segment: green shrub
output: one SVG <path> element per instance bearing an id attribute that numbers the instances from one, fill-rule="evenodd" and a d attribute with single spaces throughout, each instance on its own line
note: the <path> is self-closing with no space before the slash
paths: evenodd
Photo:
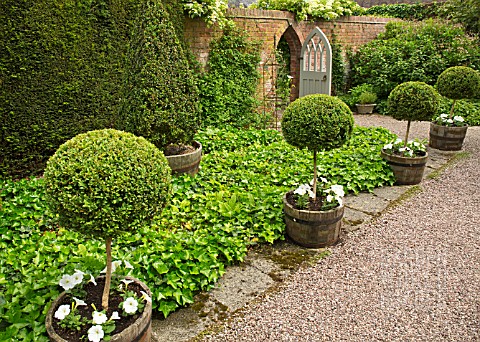
<path id="1" fill-rule="evenodd" d="M 9 175 L 15 177 L 40 173 L 48 159 L 63 142 L 82 132 L 113 126 L 122 80 L 124 54 L 127 46 L 124 42 L 128 34 L 128 19 L 135 6 L 131 1 L 119 0 L 109 5 L 102 0 L 59 0 L 8 0 L 0 2 L 0 74 L 0 110 L 2 124 L 0 128 L 0 175 Z"/>
<path id="2" fill-rule="evenodd" d="M 89 235 L 104 237 L 112 237 L 123 231 L 133 231 L 162 211 L 170 192 L 170 169 L 166 160 L 161 151 L 143 138 L 124 132 L 108 129 L 81 134 L 64 143 L 49 160 L 44 173 L 47 201 L 52 209 L 58 213 L 61 226 Z"/>
<path id="3" fill-rule="evenodd" d="M 127 56 L 127 71 L 125 75 L 122 106 L 119 113 L 117 128 L 127 131 L 146 138 L 162 150 L 169 144 L 182 143 L 191 143 L 194 135 L 200 125 L 200 114 L 198 106 L 198 93 L 194 78 L 184 46 L 179 40 L 176 29 L 162 3 L 158 1 L 142 1 L 140 8 L 135 19 L 135 24 L 130 42 L 131 47 Z"/>
<path id="4" fill-rule="evenodd" d="M 408 20 L 422 20 L 434 16 L 436 16 L 438 12 L 441 5 L 436 3 L 426 4 L 418 3 L 414 4 L 399 3 L 395 4 L 385 4 L 373 6 L 366 9 L 356 14 L 359 15 L 368 15 L 398 18 Z"/>
<path id="5" fill-rule="evenodd" d="M 456 100 L 470 98 L 480 98 L 480 73 L 472 68 L 461 66 L 449 68 L 443 71 L 438 78 L 436 86 L 439 93 L 448 98 Z"/>
<path id="6" fill-rule="evenodd" d="M 257 69 L 260 58 L 259 43 L 249 41 L 245 32 L 233 27 L 224 28 L 223 35 L 211 41 L 209 59 L 207 65 L 207 71 L 201 79 L 199 84 L 200 92 L 200 101 L 202 109 L 203 127 L 211 126 L 218 127 L 232 126 L 239 128 L 251 126 L 255 127 L 264 126 L 261 118 L 256 111 L 258 104 L 256 92 L 260 75 Z"/>
<path id="7" fill-rule="evenodd" d="M 388 98 L 388 109 L 389 115 L 398 120 L 417 121 L 430 120 L 437 111 L 438 109 L 438 95 L 433 87 L 422 82 L 406 82 L 397 86 L 390 94 Z"/>
<path id="8" fill-rule="evenodd" d="M 159 146 L 174 140 L 189 140 L 199 123 L 195 83 L 183 53 L 183 33 L 178 18 L 174 29 L 160 1 L 107 0 L 8 0 L 0 2 L 0 59 L 0 110 L 2 122 L 0 129 L 0 174 L 16 177 L 41 173 L 48 159 L 62 143 L 82 132 L 111 127 L 126 129 L 149 138 Z"/>
<path id="9" fill-rule="evenodd" d="M 367 92 L 375 93 L 374 90 L 373 86 L 370 84 L 364 83 L 351 88 L 346 96 L 342 96 L 342 100 L 344 99 L 345 103 L 351 108 L 349 109 L 355 109 L 356 104 L 359 103 L 359 98 L 362 93 Z"/>
<path id="10" fill-rule="evenodd" d="M 289 105 L 283 114 L 282 121 L 282 131 L 286 141 L 293 146 L 300 148 L 307 148 L 313 151 L 330 150 L 342 146 L 349 138 L 353 128 L 353 116 L 351 111 L 345 103 L 338 98 L 323 94 L 314 94 L 299 98 Z"/>
<path id="11" fill-rule="evenodd" d="M 371 92 L 363 92 L 358 98 L 358 103 L 361 104 L 373 104 L 375 103 L 377 99 L 377 95 L 375 93 Z"/>
<path id="12" fill-rule="evenodd" d="M 352 84 L 357 85 L 365 83 L 372 84 L 380 99 L 386 99 L 391 90 L 401 83 L 409 81 L 419 81 L 434 85 L 440 73 L 448 67 L 460 65 L 465 65 L 477 70 L 480 68 L 480 47 L 477 42 L 467 35 L 461 27 L 439 21 L 427 20 L 420 22 L 389 22 L 386 26 L 386 31 L 376 39 L 362 46 L 351 59 L 352 65 L 351 74 Z"/>

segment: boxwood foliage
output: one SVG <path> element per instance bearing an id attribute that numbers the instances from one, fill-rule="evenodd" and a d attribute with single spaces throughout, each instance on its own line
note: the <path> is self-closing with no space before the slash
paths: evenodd
<path id="1" fill-rule="evenodd" d="M 167 11 L 161 1 L 151 1 L 143 0 L 137 11 L 131 39 L 129 41 L 130 47 L 127 56 L 122 105 L 119 114 L 117 128 L 145 137 L 161 149 L 172 143 L 190 143 L 200 124 L 198 104 L 198 94 L 195 81 L 184 46 L 180 41 L 176 31 L 181 29 L 174 26 Z"/>
<path id="2" fill-rule="evenodd" d="M 388 113 L 394 118 L 398 120 L 417 121 L 430 120 L 437 111 L 439 104 L 439 96 L 433 87 L 422 82 L 406 82 L 397 86 L 390 94 L 388 98 Z"/>
<path id="3" fill-rule="evenodd" d="M 352 113 L 348 106 L 341 100 L 335 97 L 323 94 L 313 94 L 299 98 L 289 105 L 285 111 L 282 118 L 282 131 L 286 141 L 293 146 L 300 148 L 307 148 L 313 151 L 327 151 L 342 146 L 352 133 L 354 121 Z"/>
<path id="4" fill-rule="evenodd" d="M 449 68 L 443 71 L 438 78 L 436 86 L 439 93 L 448 98 L 457 100 L 461 99 L 480 98 L 480 73 L 472 68 L 461 66 Z"/>
<path id="5" fill-rule="evenodd" d="M 480 48 L 478 41 L 468 36 L 462 27 L 439 21 L 429 20 L 419 22 L 389 22 L 386 26 L 386 31 L 376 39 L 362 46 L 352 58 L 351 78 L 353 86 L 365 83 L 372 84 L 380 100 L 387 98 L 391 90 L 401 83 L 409 81 L 419 81 L 434 85 L 440 73 L 449 67 L 460 65 L 468 66 L 476 70 L 480 69 Z"/>
<path id="6" fill-rule="evenodd" d="M 80 134 L 63 144 L 49 160 L 44 175 L 47 201 L 54 212 L 58 213 L 61 226 L 89 235 L 104 237 L 113 237 L 122 231 L 133 231 L 161 212 L 171 192 L 170 168 L 162 152 L 145 139 L 132 134 L 111 129 L 103 129 Z"/>

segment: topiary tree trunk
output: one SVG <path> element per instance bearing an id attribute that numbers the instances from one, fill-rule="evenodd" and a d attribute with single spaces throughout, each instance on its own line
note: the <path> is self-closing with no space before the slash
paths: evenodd
<path id="1" fill-rule="evenodd" d="M 106 268 L 106 276 L 103 294 L 102 297 L 102 308 L 107 311 L 108 311 L 109 301 L 109 296 L 111 284 L 112 267 L 112 263 L 111 248 L 112 239 L 113 238 L 109 237 L 106 240 L 106 253 L 107 257 Z"/>

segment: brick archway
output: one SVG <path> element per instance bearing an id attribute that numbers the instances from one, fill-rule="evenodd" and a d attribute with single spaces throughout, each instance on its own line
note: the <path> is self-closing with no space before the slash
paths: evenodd
<path id="1" fill-rule="evenodd" d="M 290 24 L 282 35 L 286 40 L 290 50 L 290 72 L 293 79 L 292 81 L 293 85 L 290 96 L 290 101 L 292 102 L 299 97 L 300 63 L 300 56 L 302 45 L 300 40 L 296 32 Z"/>

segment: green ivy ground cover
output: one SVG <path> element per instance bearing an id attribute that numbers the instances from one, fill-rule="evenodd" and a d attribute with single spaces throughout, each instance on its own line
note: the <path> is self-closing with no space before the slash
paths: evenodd
<path id="1" fill-rule="evenodd" d="M 311 178 L 312 154 L 305 150 L 297 150 L 286 143 L 278 132 L 269 130 L 255 131 L 206 129 L 197 135 L 207 153 L 203 158 L 201 171 L 196 177 L 182 176 L 174 179 L 174 195 L 171 203 L 154 223 L 135 234 L 125 236 L 113 243 L 113 259 L 127 260 L 136 268 L 129 273 L 146 282 L 152 290 L 153 308 L 166 316 L 179 307 L 192 303 L 194 294 L 211 288 L 223 273 L 226 265 L 243 260 L 250 245 L 258 243 L 270 243 L 283 238 L 284 228 L 282 209 L 282 195 L 300 183 L 308 182 Z M 60 292 L 58 281 L 64 273 L 71 273 L 76 269 L 97 274 L 104 268 L 104 242 L 95 240 L 83 240 L 79 234 L 56 228 L 55 219 L 45 206 L 42 178 L 15 182 L 0 180 L 0 341 L 48 341 L 44 326 L 45 315 L 51 302 Z M 319 174 L 345 186 L 349 192 L 369 191 L 378 186 L 394 184 L 393 174 L 378 154 L 385 141 L 393 139 L 394 135 L 383 128 L 355 128 L 351 141 L 342 148 L 319 155 Z"/>

